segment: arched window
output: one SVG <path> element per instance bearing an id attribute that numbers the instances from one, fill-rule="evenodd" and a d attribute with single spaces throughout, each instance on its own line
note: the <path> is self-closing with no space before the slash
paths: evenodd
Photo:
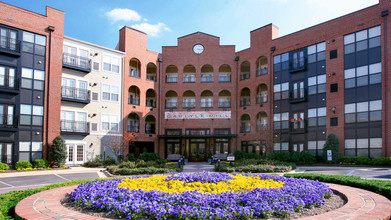
<path id="1" fill-rule="evenodd" d="M 196 82 L 196 68 L 192 65 L 187 65 L 184 67 L 183 74 L 183 82 Z"/>
<path id="2" fill-rule="evenodd" d="M 140 91 L 138 87 L 136 86 L 131 86 L 129 89 L 128 100 L 128 104 L 137 105 L 141 104 L 140 103 Z"/>
<path id="3" fill-rule="evenodd" d="M 147 74 L 146 79 L 148 80 L 155 81 L 156 83 L 157 79 L 157 70 L 156 65 L 150 62 L 150 63 L 147 64 Z"/>
<path id="4" fill-rule="evenodd" d="M 231 94 L 228 90 L 224 90 L 219 93 L 218 107 L 221 108 L 230 108 L 231 106 Z"/>
<path id="5" fill-rule="evenodd" d="M 203 66 L 202 65 L 201 72 L 201 82 L 213 82 L 213 67 L 211 65 L 207 64 Z"/>
<path id="6" fill-rule="evenodd" d="M 267 74 L 268 72 L 268 62 L 266 57 L 264 56 L 260 56 L 262 57 L 258 58 L 257 63 L 256 75 L 258 76 Z"/>
<path id="7" fill-rule="evenodd" d="M 231 67 L 229 65 L 225 64 L 224 64 L 219 67 L 219 82 L 231 82 Z"/>
<path id="8" fill-rule="evenodd" d="M 148 115 L 145 120 L 145 133 L 148 134 L 155 134 L 156 132 L 156 121 L 154 116 L 152 115 Z"/>
<path id="9" fill-rule="evenodd" d="M 154 90 L 152 89 L 148 89 L 146 93 L 146 106 L 149 107 L 155 108 L 156 106 L 156 94 Z"/>
<path id="10" fill-rule="evenodd" d="M 172 65 L 171 65 L 166 68 L 166 83 L 174 83 L 178 82 L 178 69 L 176 66 Z"/>
<path id="11" fill-rule="evenodd" d="M 262 111 L 263 112 L 259 112 L 256 117 L 256 128 L 257 132 L 261 131 L 262 130 L 267 130 L 268 128 L 268 120 L 267 113 L 266 113 Z"/>
<path id="12" fill-rule="evenodd" d="M 240 80 L 242 80 L 249 79 L 250 77 L 250 63 L 248 61 L 244 61 L 241 65 L 240 70 Z"/>
<path id="13" fill-rule="evenodd" d="M 138 133 L 139 131 L 139 127 L 140 123 L 139 120 L 139 116 L 135 113 L 130 113 L 128 117 L 128 132 L 134 132 Z"/>
<path id="14" fill-rule="evenodd" d="M 241 90 L 240 99 L 240 105 L 243 106 L 249 106 L 250 104 L 250 89 L 246 87 Z"/>
<path id="15" fill-rule="evenodd" d="M 200 107 L 203 108 L 213 108 L 213 93 L 211 91 L 207 90 L 206 90 L 201 93 L 201 100 Z"/>
<path id="16" fill-rule="evenodd" d="M 262 103 L 266 103 L 268 100 L 268 88 L 266 84 L 261 84 L 257 87 L 257 91 L 256 102 L 257 104 Z"/>
<path id="17" fill-rule="evenodd" d="M 165 107 L 168 108 L 177 108 L 177 98 L 178 96 L 176 92 L 174 91 L 169 91 L 166 93 L 165 100 Z"/>
<path id="18" fill-rule="evenodd" d="M 182 102 L 183 108 L 195 108 L 196 104 L 196 97 L 194 92 L 189 90 L 183 93 L 183 104 Z"/>
<path id="19" fill-rule="evenodd" d="M 240 123 L 240 133 L 249 133 L 251 130 L 251 125 L 250 116 L 247 114 L 245 114 L 241 116 Z"/>
<path id="20" fill-rule="evenodd" d="M 141 65 L 140 61 L 136 58 L 132 58 L 129 63 L 129 76 L 140 78 L 141 72 Z"/>

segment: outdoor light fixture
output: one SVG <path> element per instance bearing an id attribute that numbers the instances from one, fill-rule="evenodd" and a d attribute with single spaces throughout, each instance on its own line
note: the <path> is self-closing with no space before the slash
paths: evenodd
<path id="1" fill-rule="evenodd" d="M 333 111 L 334 114 L 336 111 L 336 106 L 332 107 L 329 107 L 329 110 Z"/>

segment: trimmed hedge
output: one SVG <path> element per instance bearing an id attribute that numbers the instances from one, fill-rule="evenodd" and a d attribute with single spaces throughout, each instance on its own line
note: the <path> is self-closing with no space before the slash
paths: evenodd
<path id="1" fill-rule="evenodd" d="M 145 162 L 159 160 L 161 159 L 159 155 L 160 154 L 154 153 L 143 153 L 141 154 L 140 154 L 139 158 L 140 160 L 144 160 Z"/>
<path id="2" fill-rule="evenodd" d="M 218 168 L 218 164 L 215 164 L 215 171 L 224 172 L 230 172 L 228 173 L 235 172 L 255 173 L 278 172 L 287 172 L 292 170 L 296 168 L 296 165 L 292 163 L 289 163 L 278 161 L 263 159 L 243 159 L 230 163 L 228 163 L 224 162 L 220 163 L 220 171 Z"/>
<path id="3" fill-rule="evenodd" d="M 354 157 L 348 156 L 344 156 L 339 159 L 339 163 L 346 164 L 366 165 L 391 165 L 391 157 L 380 157 L 374 158 L 372 159 L 366 156 L 360 156 Z"/>
<path id="4" fill-rule="evenodd" d="M 16 169 L 32 168 L 32 164 L 28 161 L 20 161 L 16 162 L 16 166 L 15 164 Z"/>
<path id="5" fill-rule="evenodd" d="M 9 168 L 8 164 L 2 163 L 0 161 L 0 170 L 8 170 Z"/>
<path id="6" fill-rule="evenodd" d="M 32 189 L 22 190 L 16 191 L 12 191 L 4 194 L 0 194 L 0 219 L 12 219 L 17 218 L 15 219 L 19 218 L 15 216 L 15 207 L 19 201 L 29 196 L 42 191 L 60 187 L 79 184 L 93 181 L 98 180 L 103 180 L 101 179 L 86 179 L 84 180 L 76 180 L 68 182 L 52 184 L 43 187 Z"/>
<path id="7" fill-rule="evenodd" d="M 111 166 L 106 169 L 111 173 L 117 175 L 131 175 L 150 174 L 157 174 L 175 172 L 181 172 L 182 170 L 178 168 L 168 168 L 150 167 L 130 168 L 120 168 L 117 166 Z"/>
<path id="8" fill-rule="evenodd" d="M 267 155 L 267 159 L 293 163 L 298 164 L 312 164 L 316 162 L 316 157 L 308 152 L 307 151 L 303 151 L 301 152 L 274 152 Z"/>
<path id="9" fill-rule="evenodd" d="M 350 186 L 359 188 L 374 192 L 382 195 L 386 197 L 391 200 L 391 181 L 387 180 L 381 180 L 363 179 L 359 177 L 354 176 L 332 175 L 321 174 L 305 173 L 296 173 L 294 174 L 284 174 L 285 177 L 303 178 L 313 180 L 317 180 L 323 182 L 333 183 Z"/>

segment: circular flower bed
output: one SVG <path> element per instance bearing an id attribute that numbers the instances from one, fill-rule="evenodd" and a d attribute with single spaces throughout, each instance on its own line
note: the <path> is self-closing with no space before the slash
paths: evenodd
<path id="1" fill-rule="evenodd" d="M 133 177 L 125 179 L 114 179 L 91 182 L 79 185 L 69 197 L 69 201 L 77 205 L 98 211 L 108 212 L 122 218 L 133 219 L 145 218 L 170 219 L 228 219 L 267 218 L 272 216 L 287 217 L 293 212 L 300 212 L 303 208 L 323 205 L 326 198 L 332 197 L 332 191 L 324 184 L 317 181 L 289 178 L 267 174 L 255 175 L 201 172 L 192 174 L 175 174 Z"/>

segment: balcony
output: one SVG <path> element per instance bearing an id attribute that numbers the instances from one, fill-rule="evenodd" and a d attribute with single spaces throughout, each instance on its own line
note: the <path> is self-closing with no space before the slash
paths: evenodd
<path id="1" fill-rule="evenodd" d="M 139 131 L 139 126 L 137 125 L 128 125 L 128 132 L 133 132 L 138 133 Z"/>
<path id="2" fill-rule="evenodd" d="M 221 108 L 230 108 L 231 106 L 231 102 L 229 101 L 221 101 L 218 103 L 218 107 Z"/>
<path id="3" fill-rule="evenodd" d="M 219 82 L 231 82 L 231 75 L 220 75 L 219 78 Z"/>
<path id="4" fill-rule="evenodd" d="M 146 124 L 145 127 L 145 133 L 148 134 L 155 134 L 155 128 L 154 124 Z"/>
<path id="5" fill-rule="evenodd" d="M 289 65 L 289 72 L 294 72 L 306 70 L 307 62 L 307 58 L 303 58 L 303 57 L 300 59 L 292 60 Z"/>
<path id="6" fill-rule="evenodd" d="M 18 41 L 14 38 L 4 37 L 6 36 L 1 36 L 0 45 L 0 53 L 3 53 L 16 56 L 20 56 L 20 41 Z"/>
<path id="7" fill-rule="evenodd" d="M 61 134 L 72 135 L 81 135 L 85 136 L 90 134 L 89 127 L 89 122 L 83 121 L 65 120 L 61 120 Z"/>
<path id="8" fill-rule="evenodd" d="M 256 99 L 256 103 L 258 104 L 262 103 L 266 103 L 268 101 L 268 97 L 267 94 L 265 95 L 257 95 Z"/>
<path id="9" fill-rule="evenodd" d="M 213 102 L 211 101 L 201 101 L 200 106 L 202 108 L 213 108 Z"/>
<path id="10" fill-rule="evenodd" d="M 65 101 L 81 103 L 86 104 L 90 103 L 90 91 L 85 89 L 81 89 L 73 87 L 67 87 L 63 86 L 62 89 L 61 96 L 61 100 Z"/>
<path id="11" fill-rule="evenodd" d="M 13 115 L 8 115 L 0 114 L 0 130 L 3 131 L 16 131 L 18 127 L 18 117 Z"/>
<path id="12" fill-rule="evenodd" d="M 250 133 L 251 131 L 251 130 L 250 126 L 241 126 L 240 129 L 240 133 Z"/>
<path id="13" fill-rule="evenodd" d="M 250 104 L 250 97 L 245 97 L 247 98 L 241 98 L 240 101 L 240 106 L 250 106 L 251 102 Z"/>
<path id="14" fill-rule="evenodd" d="M 176 83 L 178 81 L 178 77 L 176 76 L 167 76 L 166 78 L 166 82 L 169 83 Z"/>
<path id="15" fill-rule="evenodd" d="M 240 76 L 240 80 L 243 80 L 251 78 L 250 77 L 250 72 L 241 72 Z"/>
<path id="16" fill-rule="evenodd" d="M 290 91 L 289 99 L 290 103 L 294 103 L 305 102 L 307 99 L 307 89 L 303 88 L 299 89 L 295 89 Z"/>
<path id="17" fill-rule="evenodd" d="M 193 83 L 196 82 L 196 78 L 195 75 L 185 75 L 183 78 L 183 82 L 189 83 Z"/>
<path id="18" fill-rule="evenodd" d="M 146 106 L 148 107 L 155 108 L 156 106 L 156 101 L 154 100 L 146 100 Z"/>
<path id="19" fill-rule="evenodd" d="M 133 105 L 139 105 L 140 104 L 139 97 L 131 97 L 131 95 L 128 99 L 128 104 Z"/>
<path id="20" fill-rule="evenodd" d="M 256 74 L 256 76 L 266 75 L 268 73 L 267 68 L 268 67 L 264 67 L 264 68 L 257 69 Z"/>
<path id="21" fill-rule="evenodd" d="M 15 93 L 19 93 L 19 79 L 16 78 L 12 76 L 2 75 L 0 75 L 0 92 Z"/>
<path id="22" fill-rule="evenodd" d="M 196 104 L 194 100 L 193 102 L 183 102 L 183 108 L 195 108 Z"/>
<path id="23" fill-rule="evenodd" d="M 175 101 L 166 101 L 165 106 L 167 108 L 177 108 L 177 102 Z"/>
<path id="24" fill-rule="evenodd" d="M 147 80 L 153 81 L 156 82 L 157 80 L 156 74 L 148 74 L 147 72 Z"/>
<path id="25" fill-rule="evenodd" d="M 85 58 L 87 57 L 82 57 L 71 54 L 63 53 L 63 67 L 76 70 L 87 73 L 91 72 L 91 59 Z"/>
<path id="26" fill-rule="evenodd" d="M 129 76 L 137 78 L 140 78 L 141 76 L 141 74 L 139 70 L 134 69 L 130 69 L 129 72 Z"/>
<path id="27" fill-rule="evenodd" d="M 201 75 L 201 82 L 213 82 L 213 75 Z"/>
<path id="28" fill-rule="evenodd" d="M 258 132 L 262 130 L 268 130 L 268 124 L 261 123 L 257 123 L 256 125 L 256 129 Z"/>
<path id="29" fill-rule="evenodd" d="M 291 119 L 290 124 L 290 133 L 295 134 L 299 134 L 306 133 L 307 131 L 307 120 L 299 118 L 297 119 Z"/>

